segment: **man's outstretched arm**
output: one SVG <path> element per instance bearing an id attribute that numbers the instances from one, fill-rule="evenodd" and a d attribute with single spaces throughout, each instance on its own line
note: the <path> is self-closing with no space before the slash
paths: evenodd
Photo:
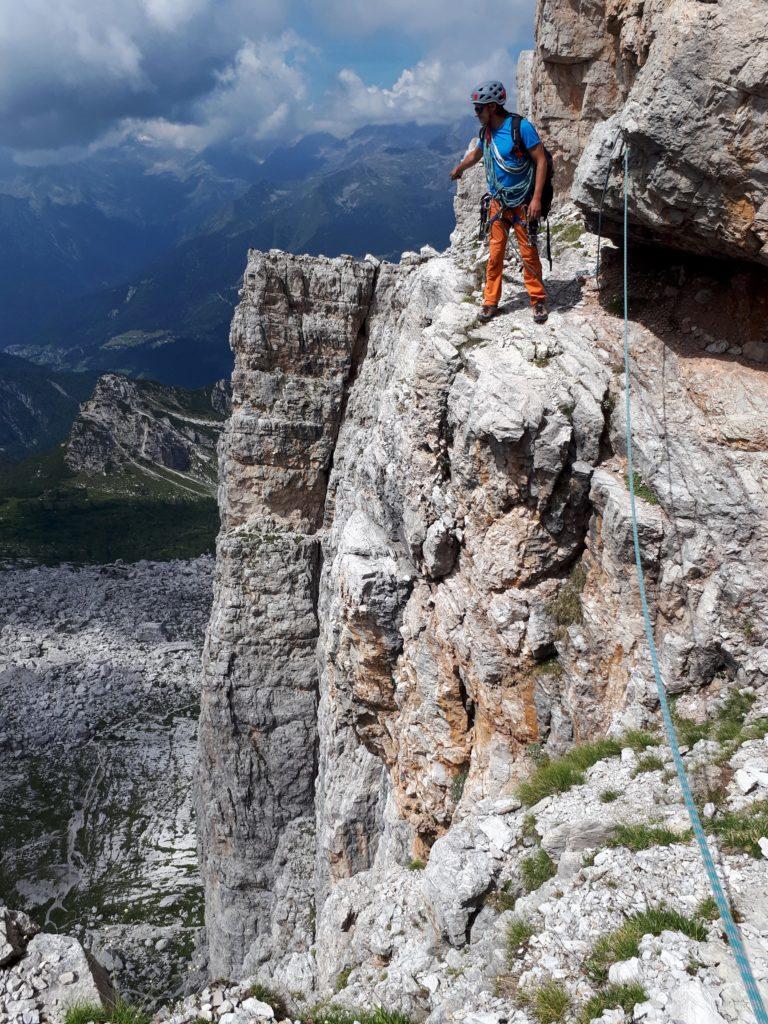
<path id="1" fill-rule="evenodd" d="M 451 176 L 452 180 L 456 180 L 460 178 L 465 170 L 479 162 L 482 158 L 482 147 L 478 146 L 465 156 L 465 157 L 451 172 Z"/>

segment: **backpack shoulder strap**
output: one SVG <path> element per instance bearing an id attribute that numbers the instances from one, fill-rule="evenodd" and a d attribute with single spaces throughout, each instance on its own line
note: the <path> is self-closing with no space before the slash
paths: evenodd
<path id="1" fill-rule="evenodd" d="M 514 147 L 519 147 L 526 155 L 528 151 L 522 140 L 521 127 L 522 116 L 514 112 L 511 116 L 512 125 L 511 126 L 513 142 Z"/>

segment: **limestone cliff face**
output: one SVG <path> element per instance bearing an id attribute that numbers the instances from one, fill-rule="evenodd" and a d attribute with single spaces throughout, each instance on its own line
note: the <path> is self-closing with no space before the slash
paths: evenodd
<path id="1" fill-rule="evenodd" d="M 170 387 L 154 382 L 133 380 L 118 374 L 108 373 L 100 377 L 92 394 L 81 406 L 67 438 L 64 459 L 68 468 L 78 473 L 107 475 L 132 471 L 165 483 L 169 490 L 184 494 L 215 493 L 217 484 L 216 445 L 229 410 L 230 382 L 222 381 L 197 391 Z"/>
<path id="2" fill-rule="evenodd" d="M 762 0 L 645 0 L 588 0 L 577 5 L 570 0 L 540 0 L 537 9 L 537 49 L 520 63 L 519 94 L 558 156 L 558 187 L 565 192 L 573 182 L 574 199 L 587 211 L 597 210 L 611 158 L 622 139 L 630 146 L 630 220 L 635 235 L 690 251 L 768 263 L 768 117 L 768 9 Z M 618 171 L 610 177 L 606 203 L 607 220 L 618 219 L 623 204 L 622 179 Z"/>
<path id="3" fill-rule="evenodd" d="M 236 361 L 232 415 L 221 447 L 222 513 L 214 610 L 208 634 L 201 729 L 200 827 L 212 974 L 253 975 L 287 992 L 326 996 L 342 986 L 348 1005 L 383 1003 L 444 1020 L 449 1006 L 490 1006 L 499 957 L 487 893 L 520 884 L 520 861 L 531 842 L 513 790 L 541 750 L 556 755 L 570 744 L 654 723 L 658 704 L 645 650 L 633 562 L 624 444 L 624 394 L 620 368 L 622 325 L 585 281 L 595 256 L 594 235 L 559 250 L 550 322 L 536 328 L 518 286 L 505 291 L 504 317 L 478 325 L 477 171 L 460 182 L 456 230 L 448 252 L 406 253 L 398 265 L 251 252 L 232 332 Z M 706 281 L 680 264 L 648 276 L 649 302 L 631 328 L 639 528 L 661 663 L 669 686 L 701 711 L 737 685 L 764 696 L 768 682 L 768 529 L 768 384 L 759 364 L 762 327 L 748 318 L 736 335 L 738 288 L 730 281 Z M 567 4 L 539 5 L 538 46 L 575 75 L 583 45 L 617 105 L 640 75 L 607 81 L 618 65 Z M 645 18 L 677 5 L 611 6 L 591 3 L 582 12 L 630 46 L 645 54 Z M 588 842 L 554 817 L 548 847 L 566 875 Z M 681 825 L 679 796 L 643 790 L 637 800 Z"/>
<path id="4" fill-rule="evenodd" d="M 505 317 L 479 328 L 472 302 L 474 206 L 469 205 L 448 253 L 411 255 L 395 266 L 252 252 L 231 338 L 236 355 L 233 410 L 222 448 L 222 513 L 215 604 L 208 637 L 201 731 L 202 781 L 199 811 L 212 972 L 225 976 L 259 971 L 288 990 L 328 991 L 356 940 L 355 919 L 380 879 L 418 858 L 430 864 L 416 899 L 437 935 L 462 946 L 477 891 L 457 907 L 445 842 L 474 807 L 507 794 L 527 768 L 531 743 L 556 753 L 571 743 L 651 722 L 657 703 L 646 659 L 633 566 L 623 450 L 623 393 L 616 372 L 621 324 L 577 285 L 578 250 L 562 258 L 574 280 L 569 301 L 536 331 L 522 302 L 513 299 Z M 633 329 L 638 470 L 647 486 L 637 506 L 662 666 L 674 689 L 719 693 L 731 683 L 761 685 L 765 680 L 767 437 L 768 388 L 759 368 L 709 357 L 703 340 L 682 350 L 637 324 Z M 479 894 L 495 883 L 491 867 L 481 878 Z"/>

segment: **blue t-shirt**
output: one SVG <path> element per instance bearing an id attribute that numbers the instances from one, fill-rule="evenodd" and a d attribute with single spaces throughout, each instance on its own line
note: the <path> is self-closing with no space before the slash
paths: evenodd
<path id="1" fill-rule="evenodd" d="M 497 130 L 492 132 L 492 139 L 499 155 L 504 163 L 513 169 L 513 173 L 502 170 L 496 162 L 495 170 L 498 184 L 504 188 L 513 188 L 519 186 L 528 174 L 530 162 L 526 153 L 514 151 L 512 131 L 512 118 L 508 117 Z M 541 142 L 536 130 L 529 120 L 522 118 L 520 124 L 520 134 L 525 147 L 529 150 Z M 476 148 L 483 149 L 483 142 L 479 137 Z M 489 187 L 494 187 L 489 179 Z"/>

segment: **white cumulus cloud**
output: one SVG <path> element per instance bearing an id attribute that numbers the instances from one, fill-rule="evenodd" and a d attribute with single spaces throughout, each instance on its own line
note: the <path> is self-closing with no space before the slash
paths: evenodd
<path id="1" fill-rule="evenodd" d="M 331 131 L 350 130 L 367 123 L 394 123 L 412 120 L 423 124 L 445 122 L 471 113 L 470 92 L 478 82 L 491 78 L 503 80 L 510 96 L 514 96 L 515 65 L 507 49 L 498 48 L 486 54 L 480 61 L 468 63 L 436 57 L 417 63 L 414 67 L 405 69 L 390 88 L 365 83 L 352 69 L 342 69 L 338 76 L 336 92 L 330 97 L 325 113 L 318 120 L 318 125 Z"/>

